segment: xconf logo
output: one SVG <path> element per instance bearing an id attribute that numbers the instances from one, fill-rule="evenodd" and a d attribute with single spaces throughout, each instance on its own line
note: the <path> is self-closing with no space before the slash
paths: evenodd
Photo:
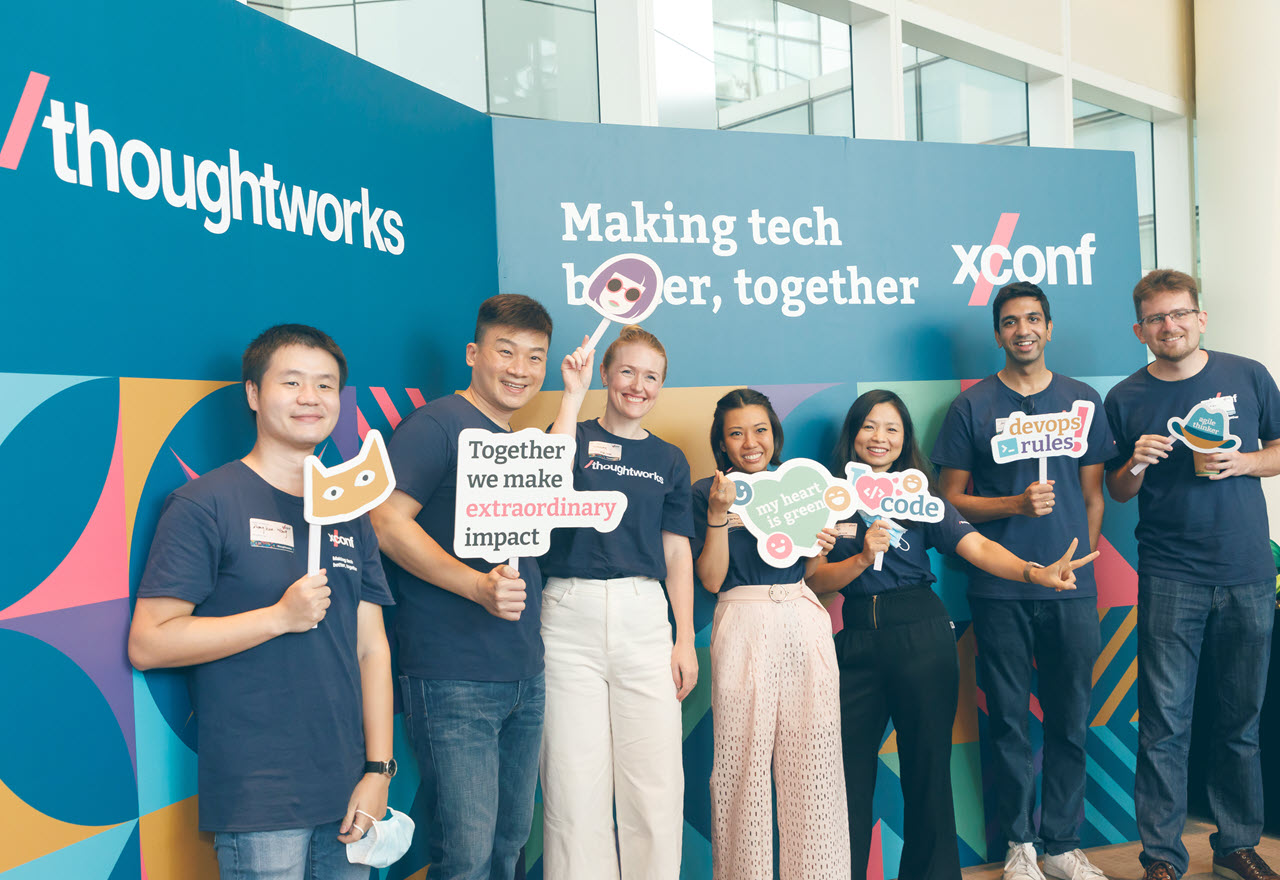
<path id="1" fill-rule="evenodd" d="M 354 536 L 341 536 L 336 529 L 329 534 L 332 546 L 335 547 L 343 546 L 354 549 Z"/>
<path id="2" fill-rule="evenodd" d="M 50 130 L 54 171 L 61 181 L 93 188 L 97 177 L 109 192 L 120 193 L 121 183 L 132 197 L 146 202 L 161 194 L 171 207 L 204 211 L 203 227 L 210 233 L 221 234 L 242 218 L 248 201 L 253 224 L 310 236 L 317 230 L 327 241 L 354 244 L 356 233 L 361 233 L 363 246 L 399 256 L 404 250 L 403 220 L 397 212 L 371 206 L 368 188 L 361 187 L 359 200 L 340 197 L 275 180 L 273 164 L 263 163 L 259 172 L 242 170 L 239 150 L 228 149 L 225 162 L 184 155 L 175 158 L 169 149 L 155 149 L 141 139 L 127 139 L 117 147 L 117 139 L 106 130 L 92 128 L 88 105 L 74 102 L 74 120 L 68 119 L 64 102 L 51 99 L 42 127 Z M 31 71 L 0 151 L 0 169 L 17 170 L 44 98 L 50 77 Z"/>
<path id="3" fill-rule="evenodd" d="M 969 301 L 970 306 L 986 306 L 994 286 L 1007 284 L 1014 279 L 1038 284 L 1044 281 L 1049 284 L 1092 285 L 1091 257 L 1095 252 L 1095 232 L 1082 233 L 1078 245 L 1044 245 L 1024 244 L 1011 253 L 1009 246 L 1020 215 L 1016 213 L 1003 213 L 1000 217 L 988 247 L 977 244 L 971 246 L 951 245 L 961 264 L 952 284 L 961 285 L 973 281 L 974 285 Z"/>

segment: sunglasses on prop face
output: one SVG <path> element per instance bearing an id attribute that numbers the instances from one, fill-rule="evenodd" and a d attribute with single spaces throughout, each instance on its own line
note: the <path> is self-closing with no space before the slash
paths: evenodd
<path id="1" fill-rule="evenodd" d="M 639 300 L 644 291 L 644 287 L 619 274 L 615 273 L 606 283 L 606 289 L 610 292 L 616 294 L 625 288 L 624 297 L 627 301 L 633 303 Z"/>

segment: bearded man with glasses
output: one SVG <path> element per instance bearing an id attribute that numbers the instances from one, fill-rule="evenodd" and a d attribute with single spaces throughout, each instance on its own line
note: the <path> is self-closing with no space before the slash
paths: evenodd
<path id="1" fill-rule="evenodd" d="M 1218 830 L 1211 837 L 1214 873 L 1236 880 L 1272 880 L 1277 876 L 1253 849 L 1260 839 L 1264 816 L 1259 745 L 1259 715 L 1265 691 L 1274 616 L 1275 575 L 1261 478 L 1280 474 L 1280 392 L 1273 377 L 1255 360 L 1199 348 L 1208 315 L 1200 309 L 1196 280 L 1181 272 L 1157 269 L 1143 277 L 1134 288 L 1135 334 L 1154 356 L 1153 362 L 1116 385 L 1106 397 L 1105 408 L 1119 452 L 1106 466 L 1108 491 L 1120 503 L 1138 495 L 1138 668 L 1139 746 L 1135 783 L 1135 804 L 1146 880 L 1177 880 L 1188 868 L 1188 853 L 1181 839 L 1186 818 L 1188 753 L 1196 679 L 1202 653 L 1213 659 L 1216 706 L 1210 745 L 1209 801 Z M 1169 421 L 1195 411 L 1220 429 L 1221 448 L 1204 454 L 1204 469 L 1194 467 L 1191 448 L 1169 436 Z"/>

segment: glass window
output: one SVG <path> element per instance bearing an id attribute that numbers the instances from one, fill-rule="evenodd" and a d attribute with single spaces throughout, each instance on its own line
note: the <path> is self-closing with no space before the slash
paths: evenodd
<path id="1" fill-rule="evenodd" d="M 853 136 L 850 29 L 846 24 L 773 0 L 712 0 L 717 109 L 721 110 L 719 127 L 725 129 Z"/>
<path id="2" fill-rule="evenodd" d="M 734 126 L 734 130 L 791 134 L 811 134 L 808 106 L 802 105 L 776 113 L 754 119 Z"/>
<path id="3" fill-rule="evenodd" d="M 1079 148 L 1129 151 L 1134 154 L 1136 163 L 1138 218 L 1142 268 L 1144 273 L 1157 267 L 1155 239 L 1153 152 L 1153 130 L 1150 122 L 1080 100 L 1073 100 L 1074 129 L 1074 145 Z"/>
<path id="4" fill-rule="evenodd" d="M 383 2 L 360 2 L 355 7 L 358 56 L 481 112 L 488 110 L 485 71 L 485 40 L 481 3 L 444 0 L 387 0 Z"/>
<path id="5" fill-rule="evenodd" d="M 905 132 L 909 139 L 938 142 L 1028 145 L 1028 104 L 1026 83 L 914 47 L 903 45 Z"/>
<path id="6" fill-rule="evenodd" d="M 597 58 L 594 13 L 577 8 L 583 4 L 559 5 L 541 0 L 485 0 L 485 15 L 489 101 L 489 113 L 582 122 L 599 122 L 599 90 L 596 70 Z"/>
<path id="7" fill-rule="evenodd" d="M 384 68 L 471 107 L 494 114 L 590 122 L 600 121 L 595 0 L 250 0 L 253 7 Z"/>

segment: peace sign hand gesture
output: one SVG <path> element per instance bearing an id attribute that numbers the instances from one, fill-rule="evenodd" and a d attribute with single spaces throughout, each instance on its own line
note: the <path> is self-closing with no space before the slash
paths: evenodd
<path id="1" fill-rule="evenodd" d="M 1072 556 L 1078 545 L 1078 539 L 1073 539 L 1063 556 L 1049 566 L 1032 568 L 1028 575 L 1033 583 L 1059 591 L 1075 589 L 1075 570 L 1097 558 L 1100 551 L 1094 551 L 1086 556 L 1073 560 Z"/>

